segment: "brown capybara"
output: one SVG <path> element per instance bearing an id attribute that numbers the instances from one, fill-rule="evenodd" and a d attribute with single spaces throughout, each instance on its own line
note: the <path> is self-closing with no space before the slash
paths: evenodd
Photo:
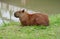
<path id="1" fill-rule="evenodd" d="M 18 17 L 20 21 L 23 26 L 32 25 L 41 25 L 48 26 L 49 24 L 49 20 L 47 15 L 45 14 L 40 13 L 28 14 L 29 13 L 24 10 L 20 10 L 22 11 L 16 11 L 14 14 L 14 15 L 17 19 Z"/>

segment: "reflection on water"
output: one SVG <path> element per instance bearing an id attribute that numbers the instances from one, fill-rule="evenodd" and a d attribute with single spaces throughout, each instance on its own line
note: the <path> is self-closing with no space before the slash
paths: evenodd
<path id="1" fill-rule="evenodd" d="M 0 17 L 0 26 L 2 22 L 2 21 Z"/>
<path id="2" fill-rule="evenodd" d="M 7 17 L 9 19 L 10 18 L 9 11 L 1 10 L 1 11 L 3 17 Z"/>
<path id="3" fill-rule="evenodd" d="M 9 5 L 5 3 L 0 2 L 0 26 L 1 26 L 1 24 L 3 23 L 3 20 L 4 20 L 5 23 L 8 23 L 9 21 L 8 21 L 10 19 L 14 21 L 18 22 L 19 20 L 19 19 L 14 17 L 14 13 L 15 11 L 20 10 L 20 7 L 17 7 L 9 4 Z M 2 20 L 2 19 L 4 19 Z M 3 18 L 2 18 L 3 17 Z M 7 19 L 8 19 L 8 20 Z"/>

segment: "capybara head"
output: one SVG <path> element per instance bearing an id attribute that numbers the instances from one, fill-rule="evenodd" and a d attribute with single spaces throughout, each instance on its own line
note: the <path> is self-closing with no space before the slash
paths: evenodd
<path id="1" fill-rule="evenodd" d="M 18 18 L 22 16 L 25 12 L 25 10 L 21 10 L 23 11 L 16 11 L 14 14 L 15 17 Z"/>

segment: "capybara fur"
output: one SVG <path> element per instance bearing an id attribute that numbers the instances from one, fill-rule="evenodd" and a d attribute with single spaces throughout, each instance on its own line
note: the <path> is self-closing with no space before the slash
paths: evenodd
<path id="1" fill-rule="evenodd" d="M 18 17 L 20 21 L 23 26 L 27 26 L 34 25 L 41 25 L 48 26 L 49 24 L 49 20 L 48 15 L 40 13 L 28 14 L 28 12 L 24 10 L 19 10 L 21 11 L 16 11 L 14 14 L 14 15 L 17 19 Z"/>

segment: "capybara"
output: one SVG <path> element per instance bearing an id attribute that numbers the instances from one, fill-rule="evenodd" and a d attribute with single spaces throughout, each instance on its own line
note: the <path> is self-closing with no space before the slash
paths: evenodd
<path id="1" fill-rule="evenodd" d="M 16 11 L 14 14 L 14 15 L 17 19 L 18 17 L 20 21 L 23 26 L 27 26 L 34 25 L 41 25 L 48 26 L 49 24 L 49 20 L 48 15 L 40 13 L 29 14 L 28 12 L 24 10 L 19 10 L 21 11 Z"/>

